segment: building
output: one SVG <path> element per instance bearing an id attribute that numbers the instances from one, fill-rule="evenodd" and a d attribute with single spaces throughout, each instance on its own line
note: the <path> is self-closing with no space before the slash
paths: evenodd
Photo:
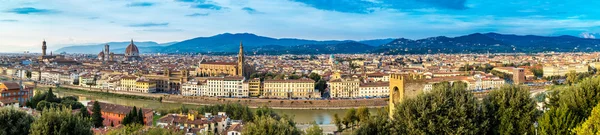
<path id="1" fill-rule="evenodd" d="M 120 125 L 123 119 L 127 114 L 133 110 L 133 107 L 125 106 L 114 104 L 99 102 L 99 103 L 101 110 L 102 116 L 104 119 L 103 124 L 106 125 L 112 125 L 116 126 Z M 142 114 L 143 112 L 145 126 L 152 126 L 153 116 L 153 112 L 151 109 L 139 108 L 137 109 L 142 109 Z M 94 113 L 92 112 L 94 101 L 90 101 L 87 105 L 87 110 L 90 114 Z"/>
<path id="2" fill-rule="evenodd" d="M 183 96 L 203 96 L 200 94 L 204 93 L 205 90 L 207 85 L 206 86 L 206 81 L 198 81 L 194 80 L 186 83 L 182 84 L 182 88 L 181 93 Z"/>
<path id="3" fill-rule="evenodd" d="M 248 80 L 248 84 L 249 96 L 254 97 L 259 97 L 263 95 L 264 91 L 264 86 L 260 78 L 256 78 Z"/>
<path id="4" fill-rule="evenodd" d="M 248 90 L 243 88 L 244 77 L 236 76 L 229 76 L 227 77 L 215 77 L 207 78 L 207 82 L 205 87 L 205 91 L 203 91 L 201 95 L 204 96 L 225 97 L 248 97 Z"/>
<path id="5" fill-rule="evenodd" d="M 555 65 L 547 64 L 543 66 L 543 75 L 544 77 L 557 76 L 565 76 L 568 72 L 573 71 L 574 71 L 577 73 L 582 73 L 589 72 L 589 67 L 588 65 L 580 64 L 575 64 L 559 65 Z"/>
<path id="6" fill-rule="evenodd" d="M 291 80 L 265 80 L 264 83 L 264 92 L 263 97 L 272 98 L 311 98 L 315 97 L 313 96 L 315 85 L 313 80 L 306 78 L 301 78 L 303 79 Z"/>
<path id="7" fill-rule="evenodd" d="M 330 97 L 333 98 L 352 98 L 359 97 L 359 86 L 361 82 L 356 78 L 338 78 L 331 80 L 328 82 L 328 86 L 330 91 Z"/>
<path id="8" fill-rule="evenodd" d="M 52 55 L 52 51 L 49 56 L 47 53 L 47 47 L 45 39 L 42 43 L 42 55 L 39 57 L 38 58 L 39 61 L 47 61 L 58 58 L 63 58 L 63 56 L 57 55 L 56 56 Z"/>
<path id="9" fill-rule="evenodd" d="M 20 105 L 26 105 L 27 100 L 29 100 L 33 95 L 33 88 L 31 87 L 26 87 L 14 82 L 0 82 L 0 101 L 4 104 L 13 104 L 17 103 Z"/>
<path id="10" fill-rule="evenodd" d="M 142 59 L 140 55 L 138 47 L 134 44 L 133 39 L 132 39 L 130 43 L 126 48 L 125 50 L 125 54 L 115 54 L 112 52 L 110 52 L 110 45 L 106 44 L 105 43 L 104 50 L 100 51 L 97 56 L 98 60 L 103 61 L 113 61 L 115 60 L 115 56 L 120 57 L 121 57 L 123 61 L 142 61 Z"/>
<path id="11" fill-rule="evenodd" d="M 205 113 L 203 116 L 196 111 L 192 110 L 185 114 L 168 114 L 162 117 L 157 120 L 156 126 L 167 129 L 176 130 L 182 130 L 186 132 L 186 134 L 199 134 L 218 133 L 224 133 L 232 123 L 230 119 L 225 112 L 218 112 L 218 115 L 213 115 L 210 113 Z"/>
<path id="12" fill-rule="evenodd" d="M 375 82 L 373 83 L 360 83 L 359 88 L 359 97 L 388 97 L 389 95 L 389 82 Z"/>
<path id="13" fill-rule="evenodd" d="M 162 75 L 144 75 L 144 77 L 151 80 L 156 82 L 157 87 L 157 91 L 167 92 L 172 93 L 179 93 L 182 87 L 182 84 L 188 82 L 189 78 L 189 72 L 185 69 L 181 69 L 178 71 L 173 71 L 169 68 L 165 68 Z"/>
<path id="14" fill-rule="evenodd" d="M 513 71 L 513 84 L 522 84 L 524 83 L 526 79 L 525 78 L 525 70 L 522 68 L 514 68 Z"/>
<path id="15" fill-rule="evenodd" d="M 237 63 L 231 62 L 200 62 L 196 72 L 197 72 L 199 76 L 240 76 L 249 77 L 253 70 L 250 66 L 245 63 L 245 57 L 243 51 L 243 46 L 241 42 L 240 44 L 240 49 L 239 51 Z"/>
<path id="16" fill-rule="evenodd" d="M 366 80 L 370 82 L 389 82 L 389 75 L 388 75 L 384 73 L 372 73 L 370 74 L 366 74 Z"/>
<path id="17" fill-rule="evenodd" d="M 139 55 L 139 50 L 138 48 L 134 43 L 132 39 L 130 43 L 128 46 L 125 51 L 125 61 L 141 61 L 142 59 Z"/>
<path id="18" fill-rule="evenodd" d="M 126 91 L 131 91 L 131 92 L 136 90 L 136 83 L 138 78 L 134 76 L 125 76 L 121 78 L 120 83 L 120 88 L 117 90 Z"/>
<path id="19" fill-rule="evenodd" d="M 227 130 L 225 131 L 226 135 L 241 135 L 243 128 L 243 124 L 240 122 L 236 121 L 232 121 L 231 124 Z"/>
<path id="20" fill-rule="evenodd" d="M 137 80 L 136 79 L 134 92 L 145 93 L 152 93 L 156 92 L 156 82 L 148 80 L 148 79 L 141 78 Z"/>

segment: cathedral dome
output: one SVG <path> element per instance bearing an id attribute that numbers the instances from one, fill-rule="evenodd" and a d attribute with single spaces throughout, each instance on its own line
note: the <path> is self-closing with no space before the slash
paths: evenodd
<path id="1" fill-rule="evenodd" d="M 105 55 L 103 51 L 102 51 L 97 55 L 100 56 L 104 56 Z"/>
<path id="2" fill-rule="evenodd" d="M 127 56 L 137 56 L 139 53 L 138 47 L 133 43 L 133 40 L 131 40 L 131 42 L 127 48 L 126 47 L 125 54 Z"/>

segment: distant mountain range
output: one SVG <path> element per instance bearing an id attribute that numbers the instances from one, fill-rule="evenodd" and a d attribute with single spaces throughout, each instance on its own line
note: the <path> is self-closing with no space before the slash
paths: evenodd
<path id="1" fill-rule="evenodd" d="M 492 33 L 477 33 L 455 37 L 449 37 L 441 36 L 415 40 L 402 38 L 394 39 L 382 39 L 355 41 L 351 40 L 330 40 L 322 41 L 301 39 L 285 38 L 280 39 L 267 37 L 246 33 L 241 33 L 235 34 L 226 33 L 208 37 L 200 37 L 178 42 L 160 44 L 153 42 L 135 42 L 142 53 L 208 53 L 231 54 L 239 52 L 239 42 L 243 42 L 244 48 L 247 54 L 267 54 L 271 55 L 286 54 L 323 54 L 346 53 L 367 53 L 390 54 L 416 54 L 439 53 L 485 53 L 542 52 L 554 51 L 559 52 L 581 52 L 600 51 L 600 39 L 582 38 L 571 36 L 559 36 L 553 37 L 529 35 L 515 35 Z M 76 46 L 72 46 L 59 49 L 57 52 L 78 53 L 85 53 L 94 54 L 100 52 L 104 45 L 103 43 L 98 45 Z M 130 42 L 111 42 L 111 51 L 121 54 Z"/>
<path id="2" fill-rule="evenodd" d="M 126 48 L 130 43 L 130 41 L 126 41 L 122 42 L 111 42 L 99 44 L 77 45 L 73 45 L 66 47 L 64 47 L 54 51 L 55 52 L 79 53 L 86 54 L 96 54 L 103 50 L 104 50 L 104 45 L 109 44 L 111 48 L 109 48 L 111 52 L 120 53 L 124 53 Z M 139 48 L 141 54 L 142 53 L 153 53 L 155 50 L 154 49 L 160 48 L 171 45 L 172 45 L 178 42 L 172 42 L 160 44 L 155 42 L 148 41 L 144 42 L 135 42 L 134 40 L 134 44 Z"/>

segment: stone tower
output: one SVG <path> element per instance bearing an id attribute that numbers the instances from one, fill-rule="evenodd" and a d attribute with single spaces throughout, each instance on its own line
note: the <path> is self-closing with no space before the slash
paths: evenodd
<path id="1" fill-rule="evenodd" d="M 398 104 L 402 102 L 408 98 L 412 98 L 422 93 L 425 85 L 424 78 L 422 75 L 412 74 L 390 74 L 390 79 L 389 84 L 390 88 L 389 93 L 390 91 L 388 104 L 389 106 L 389 115 L 390 119 L 393 119 L 393 114 L 395 114 L 396 104 Z"/>
<path id="2" fill-rule="evenodd" d="M 104 53 L 105 55 L 109 55 L 110 54 L 109 45 L 107 44 L 105 44 Z"/>
<path id="3" fill-rule="evenodd" d="M 389 93 L 390 91 L 389 98 L 389 104 L 388 102 L 389 108 L 389 112 L 388 112 L 390 119 L 392 119 L 395 112 L 395 104 L 400 102 L 403 100 L 404 94 L 404 78 L 402 75 L 398 74 L 390 74 L 390 78 L 389 82 L 390 88 Z"/>
<path id="4" fill-rule="evenodd" d="M 245 60 L 243 52 L 243 46 L 241 41 L 240 43 L 240 47 L 238 48 L 240 48 L 238 56 L 238 63 L 237 61 L 238 69 L 237 74 L 240 76 L 245 76 L 244 73 L 245 64 L 244 63 Z"/>
<path id="5" fill-rule="evenodd" d="M 46 45 L 46 41 L 44 40 L 42 44 L 43 44 L 42 47 L 42 56 L 46 56 L 46 52 L 47 46 Z"/>

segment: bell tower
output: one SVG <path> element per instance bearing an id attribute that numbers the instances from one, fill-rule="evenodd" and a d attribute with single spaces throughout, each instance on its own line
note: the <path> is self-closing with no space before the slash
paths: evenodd
<path id="1" fill-rule="evenodd" d="M 46 45 L 46 41 L 44 40 L 42 44 L 42 56 L 46 56 L 46 52 L 47 46 Z"/>
<path id="2" fill-rule="evenodd" d="M 243 45 L 241 41 L 240 43 L 240 47 L 238 48 L 240 48 L 238 56 L 238 63 L 237 61 L 238 68 L 237 75 L 242 76 L 244 76 L 244 67 L 245 69 L 244 63 L 245 57 L 244 59 L 243 49 Z"/>
<path id="3" fill-rule="evenodd" d="M 110 54 L 109 45 L 107 44 L 105 44 L 105 48 L 104 53 L 105 55 L 109 55 Z"/>

